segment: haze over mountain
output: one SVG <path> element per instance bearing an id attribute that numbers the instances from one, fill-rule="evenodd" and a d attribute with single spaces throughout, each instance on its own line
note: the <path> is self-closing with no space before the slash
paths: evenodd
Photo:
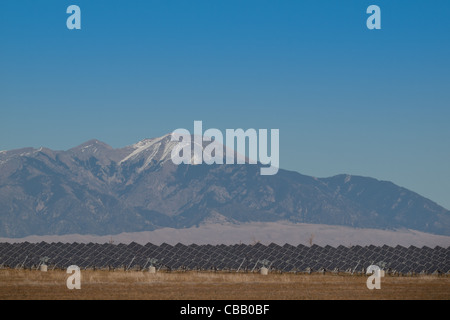
<path id="1" fill-rule="evenodd" d="M 170 159 L 171 150 L 178 143 L 170 141 L 170 134 L 156 139 L 147 139 L 121 149 L 115 149 L 98 140 L 92 140 L 66 151 L 55 151 L 44 148 L 37 149 L 29 148 L 0 152 L 0 237 L 18 238 L 33 235 L 53 235 L 76 234 L 108 235 L 129 232 L 148 231 L 164 228 L 187 228 L 207 223 L 222 223 L 279 222 L 319 224 L 390 230 L 409 229 L 441 235 L 450 236 L 450 211 L 413 192 L 389 182 L 366 177 L 343 175 L 326 178 L 316 178 L 281 169 L 273 176 L 260 176 L 260 165 L 174 165 Z"/>

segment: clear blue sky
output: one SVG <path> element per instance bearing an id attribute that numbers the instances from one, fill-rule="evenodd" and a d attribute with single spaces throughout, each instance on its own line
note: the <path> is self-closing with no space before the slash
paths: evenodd
<path id="1" fill-rule="evenodd" d="M 118 148 L 145 138 L 157 137 L 179 128 L 193 129 L 193 120 L 203 120 L 204 128 L 280 128 L 280 167 L 319 177 L 344 173 L 368 176 L 388 180 L 417 192 L 450 209 L 450 1 L 390 1 L 208 0 L 159 1 L 71 0 L 1 0 L 0 8 L 0 150 L 44 146 L 54 149 L 68 149 L 94 137 Z M 82 30 L 66 29 L 66 8 L 73 3 L 81 7 L 82 14 Z M 382 30 L 366 29 L 366 8 L 372 3 L 381 7 Z"/>

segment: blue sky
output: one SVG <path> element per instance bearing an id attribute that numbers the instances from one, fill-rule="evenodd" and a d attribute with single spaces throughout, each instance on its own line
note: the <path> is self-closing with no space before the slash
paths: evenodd
<path id="1" fill-rule="evenodd" d="M 405 186 L 450 209 L 450 36 L 450 1 L 293 1 L 208 0 L 160 1 L 9 0 L 0 2 L 0 150 L 44 146 L 54 149 L 68 149 L 94 137 L 116 147 L 122 147 L 146 138 L 161 136 L 178 128 L 193 130 L 193 120 L 202 120 L 204 128 L 280 128 L 280 165 L 284 168 L 319 177 L 344 173 L 368 176 Z M 73 4 L 81 6 L 82 30 L 66 29 L 66 8 Z M 373 3 L 381 7 L 382 30 L 368 30 L 366 8 Z"/>

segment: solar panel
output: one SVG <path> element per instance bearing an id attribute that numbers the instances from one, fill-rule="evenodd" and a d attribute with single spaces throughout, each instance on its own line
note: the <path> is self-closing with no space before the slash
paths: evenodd
<path id="1" fill-rule="evenodd" d="M 318 270 L 361 270 L 371 264 L 377 264 L 386 269 L 400 273 L 423 272 L 427 273 L 440 272 L 446 273 L 450 271 L 450 249 L 437 246 L 433 248 L 425 247 L 420 248 L 413 246 L 406 248 L 402 246 L 391 247 L 386 245 L 380 246 L 365 246 L 339 247 L 313 245 L 309 247 L 302 245 L 295 246 L 288 244 L 282 246 L 272 243 L 267 246 L 261 243 L 250 245 L 241 244 L 231 245 L 186 245 L 179 243 L 173 246 L 164 242 L 159 246 L 149 243 L 142 245 L 134 242 L 129 244 L 63 243 L 31 243 L 26 242 L 12 244 L 0 243 L 0 266 L 13 268 L 18 267 L 31 267 L 39 265 L 43 257 L 49 257 L 49 263 L 58 268 L 65 268 L 71 264 L 75 264 L 82 268 L 125 268 L 139 270 L 149 264 L 149 259 L 159 259 L 160 265 L 169 270 L 251 270 L 260 261 L 266 260 L 271 262 L 271 269 L 283 272 L 290 272 Z"/>

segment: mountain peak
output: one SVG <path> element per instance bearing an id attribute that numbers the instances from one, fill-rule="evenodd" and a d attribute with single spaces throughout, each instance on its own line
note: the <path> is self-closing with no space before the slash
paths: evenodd
<path id="1" fill-rule="evenodd" d="M 155 162 L 165 162 L 170 159 L 170 156 L 172 149 L 178 142 L 171 142 L 171 134 L 167 134 L 158 138 L 148 139 L 144 139 L 126 148 L 131 151 L 124 157 L 119 161 L 119 164 L 132 160 L 136 160 L 145 159 L 143 166 L 139 170 L 139 172 L 145 169 L 150 163 Z"/>
<path id="2" fill-rule="evenodd" d="M 92 139 L 88 141 L 81 144 L 76 147 L 69 150 L 70 151 L 76 151 L 80 150 L 83 152 L 82 150 L 97 148 L 98 149 L 105 149 L 112 150 L 113 148 L 107 144 L 103 142 L 96 139 Z"/>

